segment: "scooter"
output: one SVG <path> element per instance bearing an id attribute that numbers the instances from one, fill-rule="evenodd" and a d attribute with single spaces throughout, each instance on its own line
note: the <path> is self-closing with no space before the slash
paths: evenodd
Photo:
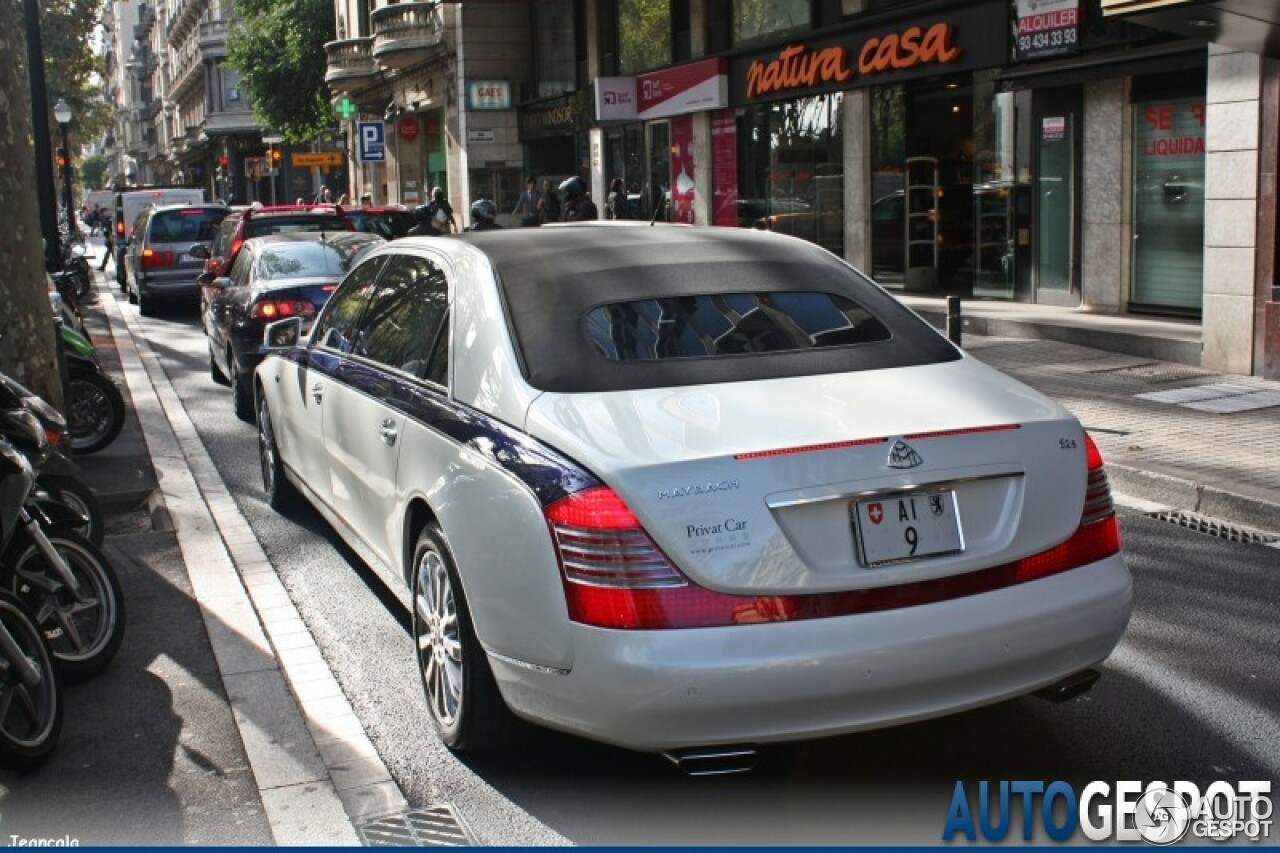
<path id="1" fill-rule="evenodd" d="M 45 432 L 50 448 L 43 464 L 39 469 L 34 496 L 37 505 L 43 506 L 51 502 L 61 503 L 71 508 L 87 519 L 86 524 L 73 528 L 100 548 L 104 538 L 104 517 L 99 503 L 93 492 L 78 479 L 78 469 L 75 463 L 58 449 L 68 445 L 70 440 L 67 422 L 61 414 L 41 398 L 7 375 L 0 373 L 0 384 L 20 400 L 24 406 L 38 418 Z"/>
<path id="2" fill-rule="evenodd" d="M 104 670 L 118 651 L 125 629 L 125 610 L 122 592 L 113 569 L 99 548 L 72 529 L 84 525 L 86 518 L 61 502 L 37 503 L 32 481 L 17 512 L 18 521 L 7 540 L 0 568 L 0 587 L 14 593 L 30 608 L 63 676 L 75 679 L 84 678 Z M 0 387 L 0 436 L 10 447 L 25 456 L 30 469 L 37 472 L 47 459 L 49 444 L 40 420 L 7 387 Z"/>
<path id="3" fill-rule="evenodd" d="M 52 753 L 60 736 L 63 708 L 61 688 L 48 643 L 28 607 L 11 592 L 0 590 L 0 766 L 12 769 L 26 769 L 37 765 Z M 26 457 L 0 438 L 0 552 L 7 551 L 12 536 L 17 529 L 23 504 L 36 475 Z"/>
<path id="4" fill-rule="evenodd" d="M 89 454 L 103 449 L 116 439 L 123 427 L 125 416 L 123 395 L 115 384 L 103 371 L 97 360 L 93 345 L 88 338 L 63 324 L 60 330 L 60 338 L 68 368 L 68 380 L 65 390 L 71 437 L 72 450 L 78 454 Z"/>

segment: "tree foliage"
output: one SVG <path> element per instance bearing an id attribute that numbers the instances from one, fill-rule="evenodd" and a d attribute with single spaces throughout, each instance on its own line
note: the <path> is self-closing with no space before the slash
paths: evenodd
<path id="1" fill-rule="evenodd" d="M 102 155 L 91 155 L 83 159 L 79 164 L 78 170 L 79 182 L 84 191 L 103 188 L 106 182 L 107 174 L 110 164 Z"/>
<path id="2" fill-rule="evenodd" d="M 62 97 L 73 110 L 73 118 L 68 127 L 72 150 L 99 139 L 110 124 L 110 108 L 101 97 L 102 58 L 95 49 L 95 34 L 102 25 L 104 8 L 100 0 L 40 0 L 39 5 L 48 103 L 50 108 Z M 23 5 L 21 0 L 14 0 L 13 9 L 18 21 L 23 21 Z M 57 127 L 50 110 L 50 138 L 57 139 Z M 19 59 L 25 70 L 25 42 Z M 16 33 L 25 36 L 25 31 L 20 25 Z"/>
<path id="3" fill-rule="evenodd" d="M 332 0 L 234 0 L 239 22 L 232 26 L 228 39 L 228 64 L 240 73 L 243 88 L 249 94 L 255 115 L 263 124 L 274 129 L 289 143 L 307 142 L 328 131 L 334 122 L 324 79 L 327 61 L 324 44 L 335 37 L 335 14 Z"/>

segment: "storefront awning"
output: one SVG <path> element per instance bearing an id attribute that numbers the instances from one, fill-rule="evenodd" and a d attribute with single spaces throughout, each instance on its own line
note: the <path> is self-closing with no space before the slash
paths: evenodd
<path id="1" fill-rule="evenodd" d="M 1003 70 L 996 74 L 996 80 L 1028 88 L 1073 85 L 1097 79 L 1116 77 L 1165 74 L 1205 66 L 1207 51 L 1205 43 L 1180 41 L 1079 55 L 1068 58 L 1025 64 Z"/>

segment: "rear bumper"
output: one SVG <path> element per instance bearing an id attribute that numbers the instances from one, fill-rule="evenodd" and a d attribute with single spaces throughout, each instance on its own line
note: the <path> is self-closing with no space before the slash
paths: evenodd
<path id="1" fill-rule="evenodd" d="M 735 743 L 763 743 L 813 738 L 885 727 L 952 713 L 1029 693 L 1107 658 L 1124 632 L 1132 609 L 1132 582 L 1123 558 L 1118 555 L 1062 574 L 981 595 L 893 611 L 790 623 L 672 631 L 610 631 L 574 624 L 574 664 L 567 674 L 536 671 L 493 656 L 490 662 L 505 697 L 516 713 L 541 724 L 632 749 L 651 751 Z"/>
<path id="2" fill-rule="evenodd" d="M 200 288 L 195 279 L 197 274 L 192 274 L 190 278 L 164 278 L 146 275 L 139 277 L 136 282 L 138 291 L 147 296 L 165 298 L 199 298 Z"/>

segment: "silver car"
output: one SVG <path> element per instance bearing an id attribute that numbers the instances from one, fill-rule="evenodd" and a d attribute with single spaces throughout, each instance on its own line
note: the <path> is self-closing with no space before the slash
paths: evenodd
<path id="1" fill-rule="evenodd" d="M 189 253 L 193 246 L 210 244 L 221 222 L 230 210 L 221 204 L 199 204 L 195 205 L 173 205 L 148 208 L 138 216 L 125 252 L 126 280 L 124 284 L 130 303 L 137 303 L 143 316 L 151 316 L 158 300 L 183 298 L 193 302 L 200 292 L 196 278 L 203 272 L 204 260 Z"/>

